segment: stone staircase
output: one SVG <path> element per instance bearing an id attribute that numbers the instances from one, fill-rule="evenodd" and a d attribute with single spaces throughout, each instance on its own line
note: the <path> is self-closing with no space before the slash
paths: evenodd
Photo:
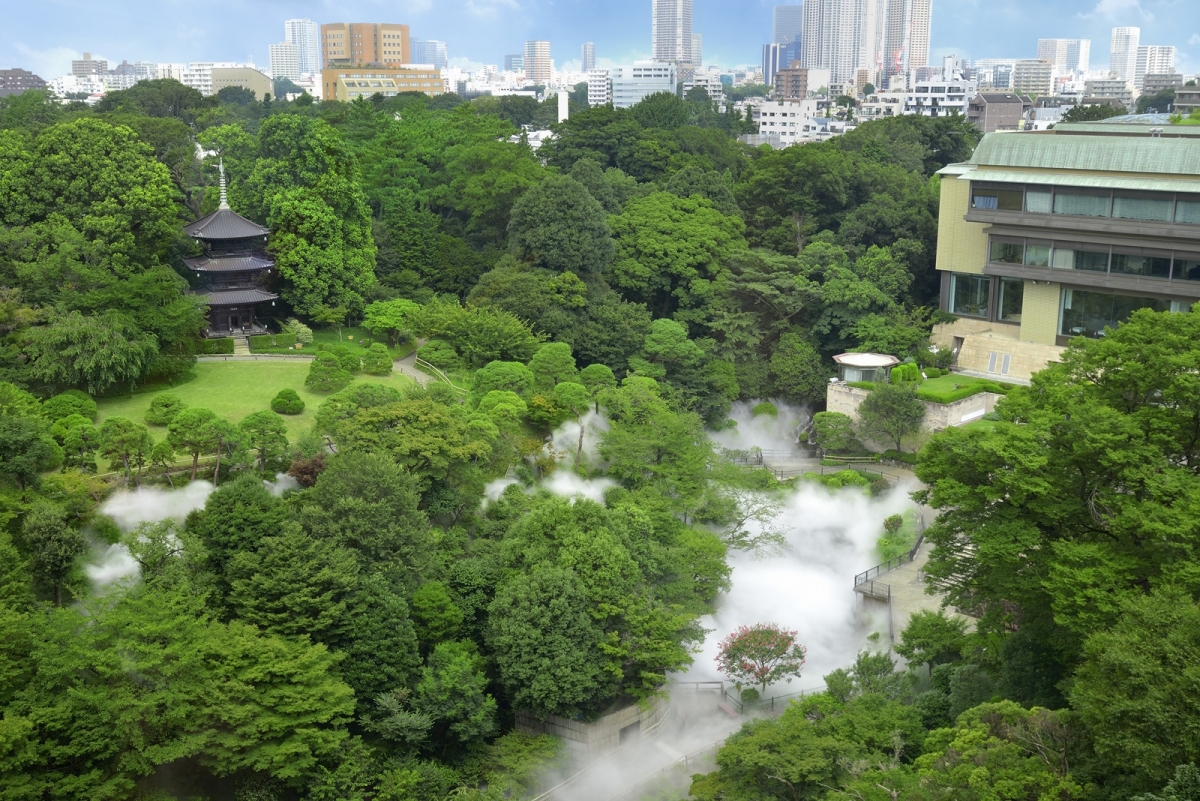
<path id="1" fill-rule="evenodd" d="M 248 337 L 244 336 L 234 336 L 234 355 L 241 356 L 246 356 L 251 355 L 249 344 Z"/>

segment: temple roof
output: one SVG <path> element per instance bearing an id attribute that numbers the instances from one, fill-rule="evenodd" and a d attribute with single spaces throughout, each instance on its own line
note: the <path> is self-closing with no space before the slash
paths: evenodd
<path id="1" fill-rule="evenodd" d="M 270 259 L 258 256 L 244 256 L 211 257 L 206 255 L 192 258 L 185 258 L 184 262 L 188 268 L 200 272 L 241 272 L 260 271 L 273 266 L 274 262 Z"/>
<path id="2" fill-rule="evenodd" d="M 209 306 L 249 305 L 279 299 L 277 295 L 257 289 L 245 289 L 241 290 L 221 290 L 196 292 L 197 296 L 203 298 Z"/>
<path id="3" fill-rule="evenodd" d="M 185 233 L 194 238 L 206 240 L 242 239 L 269 235 L 269 230 L 227 208 L 220 208 L 205 217 L 184 227 Z"/>

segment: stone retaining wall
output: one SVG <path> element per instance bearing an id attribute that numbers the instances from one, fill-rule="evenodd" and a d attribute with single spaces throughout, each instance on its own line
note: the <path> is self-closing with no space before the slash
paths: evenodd
<path id="1" fill-rule="evenodd" d="M 922 431 L 933 432 L 975 421 L 994 410 L 998 401 L 1005 396 L 994 393 L 982 392 L 967 398 L 947 404 L 922 401 L 926 408 L 926 414 L 922 426 Z M 858 418 L 857 409 L 862 400 L 869 394 L 870 390 L 850 386 L 840 383 L 830 383 L 827 389 L 827 410 L 848 415 L 857 422 Z"/>

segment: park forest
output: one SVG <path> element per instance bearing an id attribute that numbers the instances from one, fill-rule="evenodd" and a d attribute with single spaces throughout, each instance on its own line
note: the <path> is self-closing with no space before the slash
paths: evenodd
<path id="1" fill-rule="evenodd" d="M 688 665 L 707 633 L 700 623 L 730 583 L 729 553 L 770 548 L 747 524 L 797 483 L 737 464 L 709 440 L 739 400 L 820 406 L 836 353 L 871 350 L 936 370 L 951 356 L 928 347 L 936 312 L 937 170 L 969 158 L 980 135 L 961 118 L 875 120 L 831 141 L 774 151 L 738 143 L 748 123 L 698 93 L 652 95 L 631 109 L 585 108 L 576 90 L 568 122 L 531 98 L 376 97 L 351 103 L 273 100 L 230 88 L 209 99 L 173 81 L 148 81 L 87 106 L 28 91 L 0 105 L 0 799 L 497 801 L 533 797 L 566 761 L 555 739 L 515 729 L 516 712 L 589 720 L 620 703 L 647 701 Z M 927 574 L 972 621 L 938 612 L 915 615 L 899 635 L 895 653 L 866 651 L 778 717 L 752 721 L 730 737 L 685 796 L 706 801 L 1077 801 L 1196 801 L 1200 791 L 1200 315 L 1141 312 L 1101 340 L 1079 340 L 1027 387 L 1014 388 L 985 423 L 933 435 L 915 458 L 919 501 L 936 511 Z M 270 230 L 272 334 L 253 338 L 251 351 L 316 358 L 217 362 L 232 340 L 201 339 L 206 313 L 184 261 L 200 252 L 183 227 L 217 209 L 222 168 L 231 209 Z M 187 517 L 123 528 L 100 508 L 116 495 L 176 498 L 202 479 L 216 487 Z M 605 421 L 597 440 L 546 448 L 553 431 L 590 415 Z M 127 578 L 108 582 L 94 568 L 117 545 L 132 560 Z M 827 416 L 816 432 L 830 448 L 860 446 L 854 433 Z M 573 500 L 546 489 L 553 476 L 603 489 Z M 834 476 L 823 492 L 879 492 L 859 475 Z M 438 379 L 420 383 L 398 367 L 416 354 Z M 555 134 L 535 152 L 522 133 L 529 125 Z"/>

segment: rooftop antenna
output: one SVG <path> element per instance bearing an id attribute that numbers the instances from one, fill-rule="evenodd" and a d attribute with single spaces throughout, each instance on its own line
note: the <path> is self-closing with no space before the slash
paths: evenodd
<path id="1" fill-rule="evenodd" d="M 220 193 L 220 197 L 219 210 L 231 210 L 227 200 L 226 179 L 223 164 L 223 158 L 219 162 L 219 173 L 220 177 L 219 181 Z"/>

